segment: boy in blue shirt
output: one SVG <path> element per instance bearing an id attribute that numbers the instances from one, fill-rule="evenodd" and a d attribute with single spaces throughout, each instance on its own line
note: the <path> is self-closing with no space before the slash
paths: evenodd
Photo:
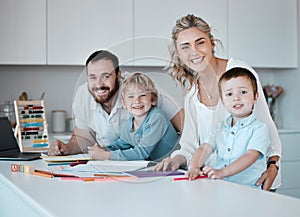
<path id="1" fill-rule="evenodd" d="M 254 187 L 259 187 L 254 185 L 266 169 L 266 153 L 270 143 L 268 128 L 266 124 L 256 119 L 252 112 L 255 103 L 258 97 L 256 78 L 250 71 L 244 68 L 232 68 L 223 74 L 219 81 L 218 87 L 222 102 L 227 110 L 231 115 L 224 121 L 218 124 L 209 137 L 196 151 L 191 161 L 187 175 L 192 180 L 201 175 L 205 174 L 214 179 L 221 179 L 237 183 Z M 201 168 L 212 152 L 216 154 L 214 162 L 210 165 L 206 166 L 200 172 L 200 166 Z"/>
<path id="2" fill-rule="evenodd" d="M 156 107 L 157 97 L 157 91 L 152 80 L 144 74 L 140 73 L 134 73 L 123 81 L 121 92 L 121 97 L 123 105 L 131 115 L 129 119 L 120 123 L 120 138 L 106 147 L 107 151 L 102 150 L 98 147 L 94 146 L 89 147 L 89 154 L 96 160 L 104 160 L 108 159 L 113 160 L 147 160 L 158 161 L 168 156 L 175 149 L 178 142 L 178 135 L 175 129 L 171 123 L 166 117 L 162 110 Z"/>

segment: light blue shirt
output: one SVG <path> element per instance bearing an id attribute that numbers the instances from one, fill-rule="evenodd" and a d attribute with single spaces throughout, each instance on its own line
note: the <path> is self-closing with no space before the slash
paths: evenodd
<path id="1" fill-rule="evenodd" d="M 114 105 L 110 114 L 107 113 L 100 104 L 96 102 L 94 98 L 90 93 L 88 89 L 88 85 L 89 84 L 85 83 L 78 87 L 73 103 L 73 111 L 75 119 L 75 126 L 81 129 L 90 130 L 96 132 L 96 136 L 97 140 L 102 142 L 103 144 L 107 145 L 113 142 L 119 138 L 120 123 L 129 118 L 129 113 L 127 110 L 123 109 L 120 95 L 120 91 L 118 91 L 115 105 Z M 163 110 L 167 118 L 171 120 L 181 109 L 174 100 L 165 93 L 163 91 L 159 91 L 157 101 L 157 107 Z M 121 81 L 119 85 L 122 85 Z"/>
<path id="2" fill-rule="evenodd" d="M 154 106 L 149 112 L 147 116 L 138 129 L 135 131 L 132 130 L 133 120 L 133 116 L 130 117 L 129 120 L 121 122 L 120 129 L 120 138 L 106 147 L 111 150 L 111 160 L 147 160 L 158 161 L 170 155 L 177 147 L 179 137 L 171 122 L 167 119 L 162 110 Z"/>
<path id="3" fill-rule="evenodd" d="M 257 187 L 255 184 L 257 180 L 261 177 L 261 175 L 266 169 L 266 153 L 270 143 L 269 133 L 267 125 L 260 121 L 256 119 L 253 114 L 244 119 L 239 121 L 231 128 L 232 116 L 229 116 L 226 120 L 219 123 L 216 128 L 210 136 L 207 143 L 211 145 L 215 149 L 216 159 L 213 168 L 220 169 L 232 163 L 251 149 L 260 152 L 260 155 L 256 162 L 243 171 L 239 173 L 229 177 L 225 177 L 223 180 L 250 186 Z"/>

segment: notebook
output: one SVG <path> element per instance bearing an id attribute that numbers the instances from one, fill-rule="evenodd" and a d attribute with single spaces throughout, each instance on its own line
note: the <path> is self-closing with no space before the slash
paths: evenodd
<path id="1" fill-rule="evenodd" d="M 15 137 L 9 121 L 7 117 L 0 117 L 0 160 L 8 160 L 15 161 L 13 160 L 24 161 L 39 159 L 40 157 L 40 153 L 31 153 L 27 152 L 25 153 L 21 153 L 19 147 L 18 143 Z"/>

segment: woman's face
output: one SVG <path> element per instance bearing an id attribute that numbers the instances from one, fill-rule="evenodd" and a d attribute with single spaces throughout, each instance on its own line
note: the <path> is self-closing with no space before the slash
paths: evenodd
<path id="1" fill-rule="evenodd" d="M 216 59 L 213 53 L 214 46 L 208 35 L 196 27 L 193 27 L 182 31 L 178 33 L 176 42 L 177 52 L 179 57 L 186 66 L 197 72 L 200 72 L 206 69 L 206 67 L 210 64 L 212 59 Z"/>

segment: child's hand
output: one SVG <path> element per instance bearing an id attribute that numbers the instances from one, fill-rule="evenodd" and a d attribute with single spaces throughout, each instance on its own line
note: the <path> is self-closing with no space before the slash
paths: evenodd
<path id="1" fill-rule="evenodd" d="M 187 173 L 187 178 L 189 178 L 189 180 L 194 180 L 199 174 L 200 176 L 200 169 L 198 168 L 190 168 Z"/>
<path id="2" fill-rule="evenodd" d="M 208 166 L 205 166 L 202 171 L 204 175 L 205 173 L 209 178 L 216 179 L 220 179 L 224 177 L 223 172 L 223 170 L 221 169 L 214 169 Z"/>
<path id="3" fill-rule="evenodd" d="M 95 160 L 105 160 L 110 159 L 111 155 L 110 152 L 106 151 L 102 149 L 96 144 L 97 145 L 89 146 L 88 147 L 88 152 L 92 159 Z"/>

